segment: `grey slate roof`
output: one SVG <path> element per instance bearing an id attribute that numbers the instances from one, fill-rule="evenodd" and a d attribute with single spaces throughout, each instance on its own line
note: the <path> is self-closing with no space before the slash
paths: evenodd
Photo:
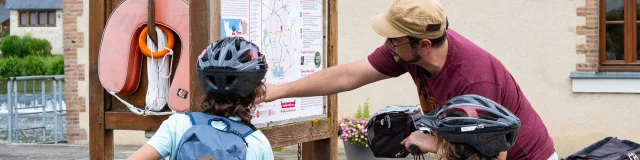
<path id="1" fill-rule="evenodd" d="M 10 10 L 23 9 L 62 9 L 63 7 L 63 0 L 6 0 L 6 4 L 5 8 Z"/>
<path id="2" fill-rule="evenodd" d="M 6 9 L 4 5 L 0 5 L 0 23 L 4 22 L 8 20 L 9 20 L 10 16 L 10 10 Z"/>

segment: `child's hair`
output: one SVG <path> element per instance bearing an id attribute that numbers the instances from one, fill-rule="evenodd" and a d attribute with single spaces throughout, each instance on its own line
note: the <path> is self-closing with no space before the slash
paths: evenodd
<path id="1" fill-rule="evenodd" d="M 455 145 L 442 137 L 436 135 L 436 140 L 437 154 L 440 160 L 455 160 L 460 159 L 460 155 L 456 154 Z M 486 156 L 482 155 L 478 151 L 467 158 L 466 160 L 495 160 L 498 158 L 493 158 Z"/>
<path id="2" fill-rule="evenodd" d="M 203 112 L 217 115 L 221 116 L 230 117 L 236 116 L 240 118 L 243 123 L 250 123 L 253 116 L 252 114 L 255 108 L 255 104 L 252 102 L 257 98 L 261 98 L 265 95 L 266 89 L 264 83 L 260 82 L 260 84 L 256 87 L 252 93 L 244 97 L 234 95 L 216 96 L 211 95 L 207 95 L 202 99 L 201 106 Z"/>

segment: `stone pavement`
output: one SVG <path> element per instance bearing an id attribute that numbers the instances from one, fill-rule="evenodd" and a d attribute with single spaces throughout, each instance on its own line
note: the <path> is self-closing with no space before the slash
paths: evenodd
<path id="1" fill-rule="evenodd" d="M 57 144 L 12 144 L 0 143 L 0 160 L 34 160 L 45 159 L 49 160 L 53 159 L 76 160 L 80 159 L 83 160 L 89 159 L 88 145 L 79 145 Z M 297 160 L 297 149 L 294 147 L 286 147 L 285 151 L 274 151 L 274 156 L 275 160 Z M 134 146 L 116 146 L 114 149 L 114 159 L 125 159 L 139 148 Z M 346 160 L 346 157 L 343 151 L 339 151 L 339 160 Z M 409 156 L 403 159 L 413 159 L 413 156 Z M 432 157 L 428 157 L 428 159 L 436 159 Z"/>

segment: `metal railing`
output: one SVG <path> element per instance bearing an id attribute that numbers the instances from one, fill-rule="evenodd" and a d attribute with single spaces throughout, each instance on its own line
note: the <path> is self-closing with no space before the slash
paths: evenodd
<path id="1" fill-rule="evenodd" d="M 17 133 L 29 130 L 42 130 L 42 135 L 41 139 L 42 143 L 47 143 L 47 114 L 52 114 L 53 122 L 52 129 L 49 130 L 53 135 L 53 143 L 57 143 L 63 139 L 65 132 L 65 123 L 61 123 L 64 117 L 60 120 L 60 116 L 66 116 L 66 109 L 63 109 L 64 99 L 63 85 L 64 76 L 61 75 L 57 76 L 36 76 L 14 77 L 9 77 L 7 84 L 7 93 L 8 127 L 8 134 L 7 141 L 11 143 L 17 142 L 18 138 Z M 19 119 L 21 118 L 28 119 L 37 118 L 37 114 L 40 114 L 40 125 L 21 125 Z M 31 90 L 30 92 L 26 85 L 31 85 Z M 22 93 L 18 92 L 20 87 L 22 87 Z M 49 87 L 46 86 L 49 81 L 51 82 Z M 36 87 L 39 82 L 40 87 Z M 35 90 L 39 88 L 39 91 Z"/>

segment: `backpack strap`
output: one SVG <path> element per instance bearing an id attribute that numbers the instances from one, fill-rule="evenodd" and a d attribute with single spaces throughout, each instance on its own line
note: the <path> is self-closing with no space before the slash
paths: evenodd
<path id="1" fill-rule="evenodd" d="M 187 114 L 189 117 L 191 121 L 192 125 L 209 125 L 214 121 L 220 121 L 226 124 L 227 126 L 225 131 L 228 132 L 233 132 L 239 135 L 244 138 L 251 134 L 257 130 L 252 124 L 247 124 L 233 120 L 230 119 L 226 117 L 209 114 L 200 112 L 192 112 Z"/>
<path id="2" fill-rule="evenodd" d="M 256 130 L 254 126 L 250 124 L 246 124 L 238 121 L 234 121 L 232 120 L 230 124 L 231 125 L 228 125 L 227 129 L 238 132 L 243 138 L 245 138 L 251 134 Z"/>

